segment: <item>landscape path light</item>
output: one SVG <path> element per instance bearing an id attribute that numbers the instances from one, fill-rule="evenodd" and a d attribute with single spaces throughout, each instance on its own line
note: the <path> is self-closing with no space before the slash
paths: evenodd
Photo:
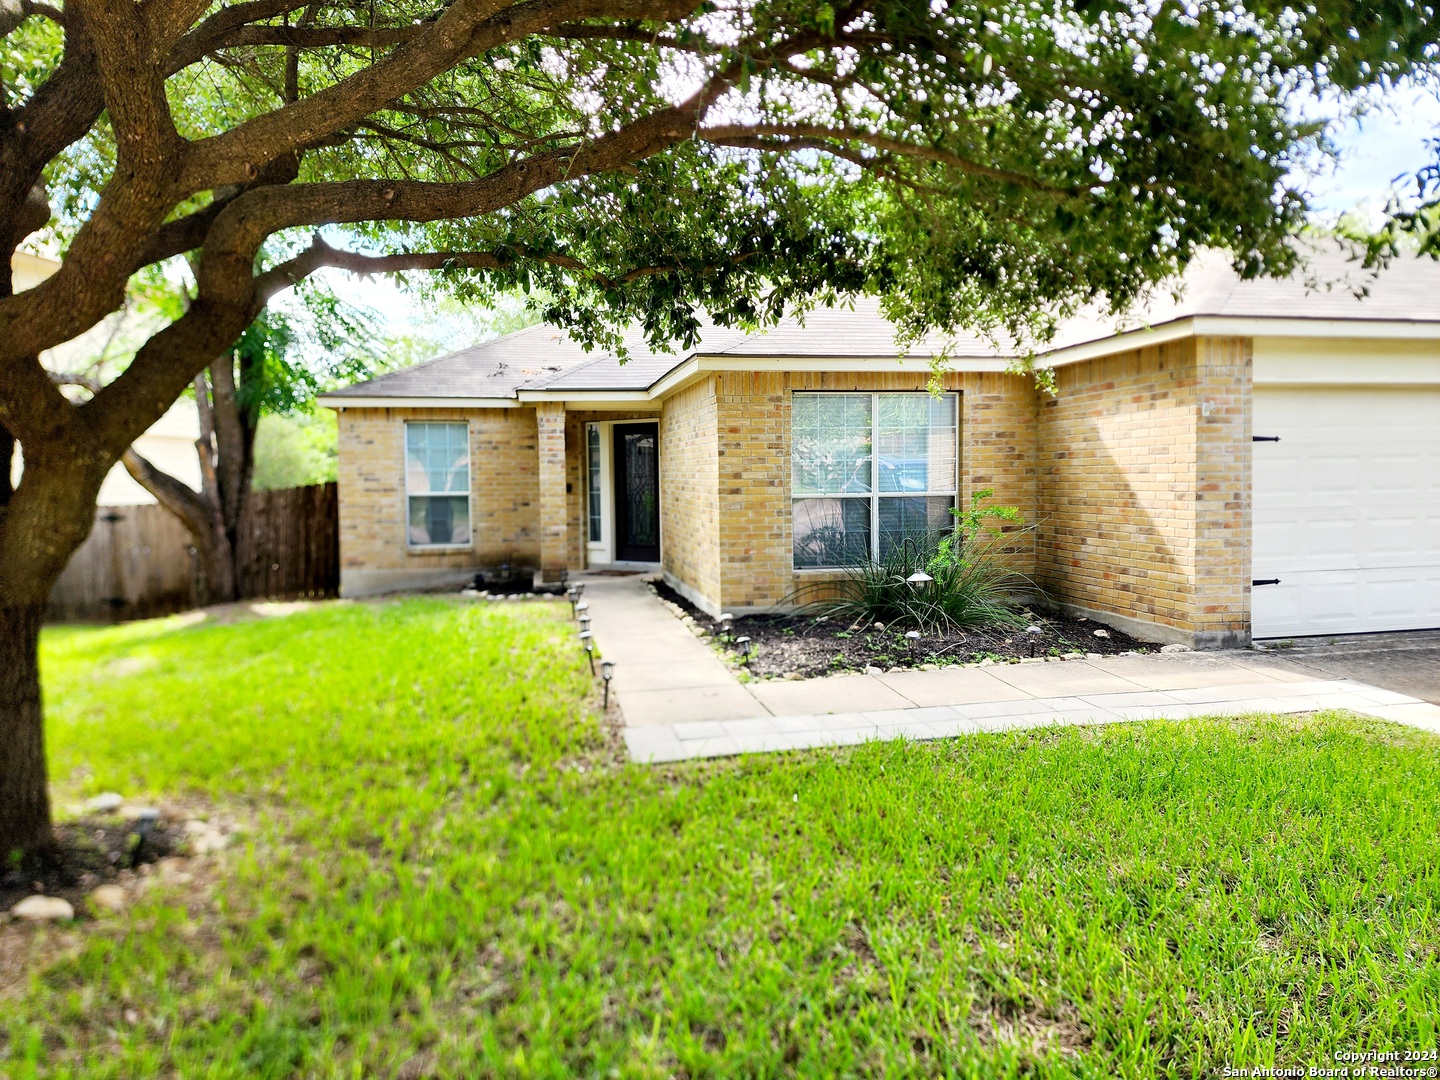
<path id="1" fill-rule="evenodd" d="M 752 654 L 752 639 L 748 636 L 735 637 L 735 644 L 738 648 L 741 654 L 741 660 L 742 664 L 748 665 Z"/>
<path id="2" fill-rule="evenodd" d="M 914 571 L 905 579 L 905 583 L 916 591 L 935 580 L 923 568 L 918 544 L 913 537 L 906 536 L 903 542 L 903 549 L 910 553 Z"/>
<path id="3" fill-rule="evenodd" d="M 578 622 L 581 631 L 585 632 L 590 630 L 591 618 L 586 612 L 580 615 Z"/>
<path id="4" fill-rule="evenodd" d="M 593 635 L 589 630 L 581 632 L 579 636 L 586 652 L 591 674 L 594 675 L 594 650 Z"/>
<path id="5" fill-rule="evenodd" d="M 575 614 L 575 608 L 581 594 L 577 585 L 571 585 L 565 591 L 565 596 L 571 605 L 572 609 L 572 618 Z"/>
<path id="6" fill-rule="evenodd" d="M 904 633 L 907 640 L 908 647 L 911 658 L 913 659 L 916 649 L 922 636 L 918 630 L 911 630 Z"/>
<path id="7" fill-rule="evenodd" d="M 732 634 L 732 625 L 734 617 L 732 613 L 724 612 L 719 615 L 719 625 L 720 634 L 723 640 L 730 641 Z"/>
<path id="8" fill-rule="evenodd" d="M 604 703 L 602 711 L 608 711 L 608 700 L 610 689 L 610 684 L 614 674 L 615 662 L 610 660 L 603 660 L 601 664 L 601 670 L 604 687 Z"/>
<path id="9" fill-rule="evenodd" d="M 1040 636 L 1044 633 L 1043 628 L 1036 624 L 1032 624 L 1025 629 L 1029 640 L 1029 653 L 1030 657 L 1034 658 L 1036 644 Z"/>
<path id="10" fill-rule="evenodd" d="M 131 869 L 137 868 L 143 857 L 145 845 L 150 838 L 159 818 L 159 811 L 151 807 L 144 807 L 139 810 L 135 820 L 135 841 L 131 852 L 130 865 Z"/>

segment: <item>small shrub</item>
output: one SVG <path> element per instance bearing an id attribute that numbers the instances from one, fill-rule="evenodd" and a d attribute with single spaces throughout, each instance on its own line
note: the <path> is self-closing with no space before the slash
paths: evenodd
<path id="1" fill-rule="evenodd" d="M 996 522 L 1024 524 L 1018 508 L 981 506 L 994 492 L 987 488 L 975 494 L 967 508 L 952 511 L 958 522 L 955 531 L 923 538 L 908 537 L 879 560 L 866 559 L 857 565 L 840 569 L 839 596 L 804 602 L 805 587 L 795 593 L 802 612 L 821 617 L 842 617 L 857 625 L 875 622 L 912 626 L 929 631 L 961 629 L 981 625 L 1023 625 L 1026 620 L 1014 595 L 1018 590 L 1034 590 L 1033 581 L 1003 564 L 998 551 L 1003 535 Z M 917 587 L 906 580 L 920 567 L 933 579 Z M 835 582 L 807 587 L 833 589 Z"/>

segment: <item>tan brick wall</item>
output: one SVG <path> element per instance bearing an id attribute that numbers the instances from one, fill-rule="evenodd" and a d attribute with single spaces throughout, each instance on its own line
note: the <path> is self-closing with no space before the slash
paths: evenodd
<path id="1" fill-rule="evenodd" d="M 1197 589 L 1194 620 L 1199 645 L 1247 645 L 1250 633 L 1252 512 L 1253 338 L 1206 338 L 1197 340 L 1197 369 L 1202 405 L 1197 421 L 1197 472 L 1195 558 Z"/>
<path id="2" fill-rule="evenodd" d="M 672 581 L 690 589 L 692 599 L 718 610 L 721 601 L 719 516 L 719 440 L 717 426 L 716 376 L 708 376 L 665 400 L 660 427 L 661 535 L 663 568 Z"/>
<path id="3" fill-rule="evenodd" d="M 924 391 L 928 377 L 909 373 L 724 373 L 715 377 L 718 436 L 720 602 L 728 609 L 762 608 L 784 603 L 800 588 L 827 579 L 823 573 L 793 571 L 790 460 L 790 395 L 796 391 Z M 996 503 L 1017 506 L 1030 522 L 1036 515 L 1035 396 L 1029 379 L 1005 374 L 967 373 L 946 376 L 944 389 L 961 391 L 960 480 L 962 501 L 979 489 L 994 487 Z M 1015 545 L 1015 566 L 1027 574 L 1034 569 L 1034 554 L 1028 533 Z"/>
<path id="4" fill-rule="evenodd" d="M 1242 644 L 1249 628 L 1251 341 L 1201 337 L 1059 368 L 1056 396 L 1043 395 L 1023 376 L 973 373 L 946 376 L 945 389 L 961 392 L 960 479 L 962 502 L 983 488 L 995 489 L 995 503 L 1018 506 L 1036 529 L 1016 536 L 1011 559 L 1057 602 L 1117 616 L 1199 645 Z M 548 568 L 583 567 L 586 551 L 585 422 L 654 417 L 654 413 L 570 412 L 548 402 L 540 409 L 480 410 L 345 409 L 340 415 L 340 489 L 342 564 L 347 572 L 443 571 L 512 562 Z M 790 402 L 793 391 L 920 391 L 925 375 L 877 371 L 864 373 L 731 372 L 709 375 L 664 402 L 660 423 L 662 561 L 666 572 L 714 609 L 755 609 L 781 604 L 799 587 L 825 578 L 791 569 Z M 471 429 L 473 545 L 462 552 L 411 551 L 406 543 L 403 444 L 405 419 L 464 419 Z"/>
<path id="5" fill-rule="evenodd" d="M 564 404 L 559 402 L 539 402 L 535 408 L 538 431 L 538 462 L 541 548 L 540 553 L 540 568 L 545 580 L 555 580 L 568 565 L 569 545 L 566 443 L 566 413 Z"/>
<path id="6" fill-rule="evenodd" d="M 409 573 L 467 569 L 501 564 L 538 565 L 539 555 L 538 487 L 535 412 L 530 409 L 400 409 L 346 408 L 338 413 L 338 475 L 342 571 Z M 470 434 L 472 543 L 468 549 L 439 552 L 410 548 L 407 542 L 404 446 L 404 423 L 408 420 L 456 420 L 468 422 Z"/>
<path id="7" fill-rule="evenodd" d="M 1248 340 L 1191 338 L 1058 368 L 1057 394 L 1041 404 L 1039 433 L 1041 527 L 1038 532 L 1038 580 L 1053 600 L 1172 631 L 1167 636 L 1202 645 L 1236 643 L 1248 633 L 1248 391 L 1250 358 Z"/>

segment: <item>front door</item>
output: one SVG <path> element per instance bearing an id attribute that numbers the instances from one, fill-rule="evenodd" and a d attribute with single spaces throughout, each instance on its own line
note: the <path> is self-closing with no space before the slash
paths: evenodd
<path id="1" fill-rule="evenodd" d="M 618 423 L 614 425 L 614 453 L 616 524 L 616 561 L 659 562 L 658 445 L 658 425 L 653 422 L 640 423 Z"/>

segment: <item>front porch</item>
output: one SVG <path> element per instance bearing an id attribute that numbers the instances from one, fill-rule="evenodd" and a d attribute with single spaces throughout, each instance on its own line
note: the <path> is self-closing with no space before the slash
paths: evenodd
<path id="1" fill-rule="evenodd" d="M 658 411 L 614 410 L 567 410 L 563 401 L 536 403 L 539 488 L 540 554 L 537 581 L 547 583 L 559 581 L 565 572 L 614 569 L 654 571 L 661 567 L 663 535 L 660 507 L 660 417 Z"/>

